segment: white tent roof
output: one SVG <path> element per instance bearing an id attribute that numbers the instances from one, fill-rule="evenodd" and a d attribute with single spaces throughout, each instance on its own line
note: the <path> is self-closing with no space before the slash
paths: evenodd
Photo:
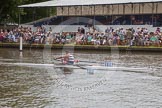
<path id="1" fill-rule="evenodd" d="M 50 1 L 37 3 L 25 5 L 21 5 L 17 7 L 49 7 L 64 6 L 73 6 L 86 5 L 90 5 L 105 4 L 115 4 L 130 3 L 139 3 L 154 2 L 162 2 L 162 0 L 133 0 L 135 1 L 127 0 L 52 0 Z"/>

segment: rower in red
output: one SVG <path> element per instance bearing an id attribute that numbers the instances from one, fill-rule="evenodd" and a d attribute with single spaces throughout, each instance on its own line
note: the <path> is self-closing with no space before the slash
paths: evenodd
<path id="1" fill-rule="evenodd" d="M 66 52 L 65 55 L 57 58 L 55 59 L 61 59 L 62 63 L 65 64 L 73 65 L 75 61 L 74 58 L 73 54 L 72 54 L 68 51 L 64 51 Z"/>

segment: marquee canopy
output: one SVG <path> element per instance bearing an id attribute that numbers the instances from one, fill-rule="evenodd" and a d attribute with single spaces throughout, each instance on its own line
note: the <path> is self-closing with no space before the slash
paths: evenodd
<path id="1" fill-rule="evenodd" d="M 129 0 L 49 0 L 51 1 L 37 3 L 31 4 L 17 6 L 20 8 L 31 7 L 51 7 L 66 6 L 77 6 L 92 5 L 107 4 L 120 4 L 135 3 L 147 3 L 151 2 L 149 3 L 158 2 L 162 2 L 162 0 L 137 0 L 133 1 Z"/>

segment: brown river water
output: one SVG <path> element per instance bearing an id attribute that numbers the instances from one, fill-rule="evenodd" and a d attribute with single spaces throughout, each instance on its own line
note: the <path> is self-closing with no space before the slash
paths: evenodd
<path id="1" fill-rule="evenodd" d="M 75 51 L 73 52 L 76 59 L 80 60 L 80 64 L 84 64 L 85 66 L 91 64 L 95 67 L 103 62 L 108 61 L 113 63 L 114 70 L 105 70 L 99 69 L 99 70 L 90 68 L 91 70 L 83 68 L 77 66 L 61 67 L 56 67 L 59 61 L 55 61 L 54 58 L 60 56 L 65 51 L 59 50 L 49 50 L 51 49 L 38 50 L 34 49 L 24 50 L 22 55 L 20 57 L 20 52 L 16 49 L 2 49 L 1 47 L 0 52 L 0 108 L 162 108 L 162 53 L 153 53 L 149 52 L 145 53 L 133 52 L 123 52 L 113 51 L 109 52 L 103 51 Z M 118 67 L 122 67 L 122 70 L 118 69 Z M 53 66 L 48 64 L 55 64 Z"/>

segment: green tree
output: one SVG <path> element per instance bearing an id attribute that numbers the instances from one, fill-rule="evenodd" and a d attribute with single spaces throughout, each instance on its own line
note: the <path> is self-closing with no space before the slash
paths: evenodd
<path id="1" fill-rule="evenodd" d="M 50 1 L 48 0 L 1 0 L 0 3 L 0 23 L 5 22 L 12 22 L 10 21 L 18 23 L 19 13 L 21 13 L 23 20 L 22 19 L 23 24 L 25 22 L 27 22 L 41 18 L 49 16 L 47 14 L 47 13 L 49 9 L 50 8 L 26 8 L 22 9 L 24 8 L 21 9 L 17 7 L 20 5 L 35 3 L 47 1 Z M 52 10 L 56 11 L 53 9 L 52 9 Z M 33 13 L 34 12 L 36 13 Z M 36 15 L 33 15 L 34 14 Z M 33 16 L 35 17 L 32 17 Z"/>

